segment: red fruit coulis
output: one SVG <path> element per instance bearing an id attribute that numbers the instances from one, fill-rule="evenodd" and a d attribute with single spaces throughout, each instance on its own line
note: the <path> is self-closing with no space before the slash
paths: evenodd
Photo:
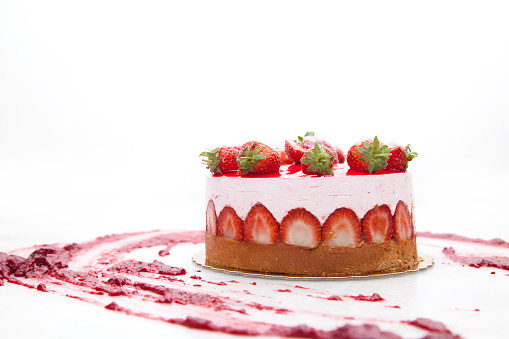
<path id="1" fill-rule="evenodd" d="M 509 257 L 503 256 L 481 256 L 473 254 L 458 255 L 453 247 L 445 247 L 442 251 L 446 257 L 462 265 L 478 268 L 485 267 L 497 268 L 503 270 L 509 270 Z M 509 248 L 509 243 L 501 239 L 497 238 L 489 240 L 478 239 L 474 239 L 454 234 L 447 233 L 441 234 L 435 234 L 428 232 L 418 232 L 419 237 L 433 238 L 453 241 L 466 242 L 474 244 L 504 248 Z"/>
<path id="2" fill-rule="evenodd" d="M 357 296 L 347 296 L 350 298 L 357 300 L 365 301 L 378 302 L 386 300 L 384 299 L 377 293 L 372 293 L 374 294 L 370 296 L 366 296 L 361 294 Z"/>
<path id="3" fill-rule="evenodd" d="M 243 176 L 241 171 L 228 172 L 223 174 L 214 174 L 214 177 L 226 177 L 233 178 L 231 177 L 254 178 L 285 178 L 308 177 L 316 177 L 319 175 L 308 175 L 303 173 L 301 169 L 301 165 L 299 164 L 297 165 L 285 165 L 281 166 L 279 172 L 267 174 L 257 174 L 249 173 Z M 388 175 L 402 172 L 383 170 L 371 173 L 367 172 L 352 170 L 345 164 L 337 164 L 333 166 L 334 176 L 349 176 L 372 175 Z"/>
<path id="4" fill-rule="evenodd" d="M 443 253 L 450 259 L 463 265 L 467 265 L 469 266 L 478 268 L 483 267 L 492 267 L 501 269 L 505 270 L 509 270 L 509 257 L 495 256 L 488 257 L 470 256 L 463 256 L 457 255 L 455 250 L 451 247 L 443 248 Z"/>
<path id="5" fill-rule="evenodd" d="M 80 244 L 35 246 L 29 255 L 25 257 L 16 254 L 25 250 L 13 251 L 9 254 L 0 252 L 0 287 L 6 282 L 19 285 L 45 293 L 51 293 L 100 305 L 108 310 L 197 329 L 233 334 L 312 338 L 401 338 L 398 334 L 382 330 L 373 323 L 376 319 L 353 317 L 346 314 L 336 316 L 339 321 L 355 320 L 354 324 L 347 324 L 331 329 L 324 329 L 305 325 L 291 326 L 273 322 L 261 321 L 253 316 L 255 312 L 269 313 L 276 316 L 289 317 L 303 311 L 288 306 L 284 299 L 302 291 L 303 297 L 321 294 L 323 298 L 342 305 L 353 302 L 371 302 L 384 304 L 386 300 L 376 292 L 371 295 L 343 295 L 273 280 L 276 294 L 271 305 L 257 290 L 261 282 L 230 280 L 220 281 L 204 280 L 207 272 L 170 265 L 157 260 L 145 261 L 130 259 L 129 255 L 136 250 L 163 247 L 157 250 L 161 257 L 172 256 L 171 251 L 177 245 L 203 243 L 204 233 L 200 231 L 182 232 L 170 232 L 154 231 L 106 236 Z M 414 320 L 395 320 L 391 322 L 419 328 L 428 334 L 424 337 L 459 338 L 441 322 L 425 318 L 418 318 Z M 450 259 L 475 267 L 488 266 L 508 270 L 507 257 L 466 259 L 457 256 L 452 248 L 445 248 L 444 252 Z M 485 241 L 460 237 L 425 233 L 418 236 L 476 242 Z M 242 287 L 239 291 L 226 294 L 224 288 L 230 288 L 230 283 Z M 507 247 L 507 243 L 500 240 L 488 242 L 490 246 Z M 331 314 L 312 313 L 314 317 L 330 319 Z M 383 306 L 398 310 L 402 307 L 389 305 Z M 166 305 L 164 311 L 159 305 Z"/>

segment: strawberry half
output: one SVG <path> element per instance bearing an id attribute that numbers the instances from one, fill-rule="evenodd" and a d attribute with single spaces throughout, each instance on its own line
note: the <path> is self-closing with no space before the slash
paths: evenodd
<path id="1" fill-rule="evenodd" d="M 220 174 L 239 170 L 239 165 L 237 161 L 237 156 L 239 152 L 238 148 L 226 146 L 222 146 L 210 151 L 201 152 L 200 156 L 205 158 L 202 159 L 202 163 L 206 164 L 211 173 L 215 174 L 216 173 Z"/>
<path id="2" fill-rule="evenodd" d="M 344 153 L 340 148 L 336 146 L 336 150 L 338 161 L 338 163 L 344 163 L 346 158 L 345 159 L 345 155 Z"/>
<path id="3" fill-rule="evenodd" d="M 295 164 L 299 164 L 300 163 L 300 159 L 304 156 L 305 151 L 302 147 L 299 142 L 292 140 L 285 140 L 285 151 L 287 155 Z"/>
<path id="4" fill-rule="evenodd" d="M 225 206 L 218 216 L 217 221 L 217 234 L 224 237 L 239 241 L 242 240 L 242 219 L 238 216 L 233 208 L 229 206 Z"/>
<path id="5" fill-rule="evenodd" d="M 395 143 L 388 144 L 390 151 L 386 169 L 393 171 L 406 171 L 409 162 L 419 155 L 411 150 L 409 144 L 405 148 Z"/>
<path id="6" fill-rule="evenodd" d="M 210 199 L 207 206 L 206 215 L 206 231 L 212 233 L 213 235 L 217 235 L 217 219 L 214 202 Z"/>
<path id="7" fill-rule="evenodd" d="M 405 239 L 410 239 L 414 237 L 414 230 L 412 218 L 407 206 L 404 202 L 400 200 L 397 205 L 395 210 L 394 217 L 395 236 L 398 241 Z"/>
<path id="8" fill-rule="evenodd" d="M 301 159 L 301 165 L 303 173 L 307 174 L 328 175 L 333 175 L 334 173 L 332 170 L 333 159 L 333 155 L 332 151 L 325 147 L 315 143 L 313 151 L 308 151 Z"/>
<path id="9" fill-rule="evenodd" d="M 338 208 L 327 218 L 323 225 L 322 232 L 323 242 L 332 248 L 337 247 L 354 247 L 359 246 L 362 235 L 361 224 L 355 212 L 347 208 Z"/>
<path id="10" fill-rule="evenodd" d="M 257 242 L 263 244 L 274 244 L 278 242 L 279 238 L 279 224 L 270 211 L 262 204 L 258 203 L 253 206 L 246 217 L 243 227 L 243 239 L 247 242 Z"/>
<path id="11" fill-rule="evenodd" d="M 372 173 L 384 169 L 387 165 L 387 160 L 388 160 L 390 151 L 387 145 L 384 145 L 379 142 L 377 136 L 372 140 L 366 140 L 353 145 L 349 150 L 347 156 L 347 162 L 351 169 Z"/>
<path id="12" fill-rule="evenodd" d="M 362 220 L 362 229 L 366 242 L 371 243 L 380 243 L 389 241 L 391 239 L 394 232 L 394 222 L 391 211 L 388 205 L 384 204 L 385 205 L 377 205 L 373 208 L 367 212 Z"/>
<path id="13" fill-rule="evenodd" d="M 290 165 L 294 164 L 294 162 L 287 154 L 285 150 L 276 148 L 276 150 L 279 154 L 280 158 L 280 164 L 283 165 Z"/>
<path id="14" fill-rule="evenodd" d="M 241 146 L 241 151 L 238 156 L 237 160 L 243 175 L 247 174 L 251 172 L 257 174 L 262 174 L 275 173 L 279 172 L 280 164 L 280 156 L 277 151 L 262 143 L 255 141 L 250 141 Z"/>
<path id="15" fill-rule="evenodd" d="M 282 219 L 280 233 L 281 231 L 281 240 L 287 244 L 311 248 L 317 247 L 321 239 L 321 226 L 319 220 L 310 212 L 303 208 L 296 208 L 289 211 L 287 215 Z"/>

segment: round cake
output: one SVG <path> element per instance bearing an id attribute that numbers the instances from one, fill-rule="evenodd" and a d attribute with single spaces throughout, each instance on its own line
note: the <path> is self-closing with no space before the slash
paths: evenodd
<path id="1" fill-rule="evenodd" d="M 412 179 L 410 172 L 381 170 L 371 173 L 353 170 L 345 164 L 335 164 L 330 175 L 308 175 L 301 171 L 301 165 L 282 165 L 277 173 L 243 175 L 238 171 L 213 175 L 206 178 L 206 264 L 217 268 L 266 274 L 319 277 L 355 276 L 406 271 L 417 268 L 419 261 L 417 252 L 413 216 L 414 209 Z"/>

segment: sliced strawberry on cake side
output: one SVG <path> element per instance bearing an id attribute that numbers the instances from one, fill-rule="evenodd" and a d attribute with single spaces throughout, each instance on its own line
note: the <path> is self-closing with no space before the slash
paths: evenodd
<path id="1" fill-rule="evenodd" d="M 215 205 L 213 201 L 209 200 L 207 207 L 206 214 L 206 231 L 209 232 L 214 235 L 217 235 L 217 217 L 215 209 Z"/>
<path id="2" fill-rule="evenodd" d="M 242 228 L 243 222 L 241 218 L 237 214 L 233 208 L 229 206 L 225 206 L 218 216 L 217 221 L 217 235 L 221 236 L 235 240 L 240 241 L 242 240 Z"/>
<path id="3" fill-rule="evenodd" d="M 331 248 L 338 247 L 349 247 L 353 248 L 359 246 L 362 236 L 361 224 L 355 212 L 348 208 L 337 208 L 333 213 L 331 213 L 324 223 L 322 229 L 322 234 L 323 242 Z"/>
<path id="4" fill-rule="evenodd" d="M 274 244 L 278 242 L 279 238 L 279 224 L 270 211 L 261 203 L 257 203 L 250 210 L 245 220 L 243 227 L 243 239 L 247 242 L 255 242 L 263 244 Z"/>
<path id="5" fill-rule="evenodd" d="M 394 221 L 395 233 L 394 233 L 396 240 L 400 241 L 406 239 L 412 239 L 414 236 L 414 227 L 411 215 L 407 206 L 404 202 L 400 200 L 397 204 L 394 215 Z"/>
<path id="6" fill-rule="evenodd" d="M 385 204 L 381 205 L 377 205 L 366 213 L 363 218 L 361 222 L 363 234 L 365 239 L 367 243 L 380 243 L 389 241 L 392 237 L 394 232 L 394 222 L 391 211 L 389 206 Z"/>
<path id="7" fill-rule="evenodd" d="M 238 155 L 237 160 L 244 176 L 249 173 L 260 174 L 278 173 L 279 171 L 281 160 L 278 152 L 270 147 L 258 141 L 250 141 L 241 146 L 241 151 Z"/>
<path id="8" fill-rule="evenodd" d="M 285 244 L 300 246 L 309 248 L 313 248 L 317 247 L 321 240 L 321 228 L 320 221 L 310 212 L 303 208 L 296 208 L 289 211 L 287 215 L 282 219 L 280 229 L 281 239 Z"/>

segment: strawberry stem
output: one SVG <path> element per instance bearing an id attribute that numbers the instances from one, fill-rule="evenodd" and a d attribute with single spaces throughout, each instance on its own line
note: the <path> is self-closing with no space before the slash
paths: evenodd
<path id="1" fill-rule="evenodd" d="M 379 170 L 384 169 L 387 165 L 387 161 L 389 157 L 390 150 L 386 144 L 381 146 L 377 136 L 373 140 L 372 145 L 366 141 L 362 142 L 363 147 L 356 147 L 357 151 L 363 155 L 360 159 L 368 163 L 368 169 L 369 173 Z"/>
<path id="2" fill-rule="evenodd" d="M 239 156 L 237 160 L 244 175 L 248 173 L 253 170 L 254 165 L 259 161 L 257 160 L 265 159 L 265 157 L 262 153 L 258 153 L 264 148 L 263 144 L 255 148 L 256 142 L 252 143 L 251 147 L 246 147 Z"/>
<path id="3" fill-rule="evenodd" d="M 327 152 L 324 147 L 315 142 L 315 146 L 313 151 L 305 152 L 305 157 L 301 158 L 301 163 L 305 165 L 309 165 L 307 172 L 312 173 L 319 173 L 322 175 L 333 175 L 332 166 L 332 155 Z"/>
<path id="4" fill-rule="evenodd" d="M 302 143 L 302 142 L 306 136 L 313 136 L 315 135 L 313 131 L 309 131 L 305 133 L 304 137 L 300 136 L 298 136 L 298 142 L 301 143 Z"/>
<path id="5" fill-rule="evenodd" d="M 220 162 L 220 158 L 218 154 L 220 150 L 220 147 L 216 148 L 211 151 L 205 151 L 200 154 L 201 157 L 205 157 L 202 159 L 202 163 L 206 165 L 206 168 L 210 170 L 211 173 L 217 173 L 222 174 L 219 164 Z"/>
<path id="6" fill-rule="evenodd" d="M 408 144 L 405 148 L 405 155 L 408 161 L 405 165 L 405 170 L 406 170 L 408 166 L 408 162 L 410 161 L 411 161 L 416 157 L 418 157 L 418 154 L 416 152 L 412 152 L 410 148 L 410 144 Z"/>

